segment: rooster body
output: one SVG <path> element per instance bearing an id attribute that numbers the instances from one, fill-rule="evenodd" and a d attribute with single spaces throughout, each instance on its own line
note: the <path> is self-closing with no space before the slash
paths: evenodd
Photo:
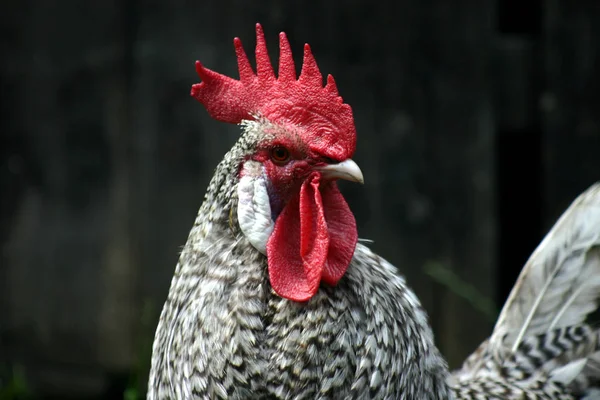
<path id="1" fill-rule="evenodd" d="M 425 310 L 394 267 L 357 241 L 355 220 L 336 185 L 337 178 L 362 182 L 362 174 L 351 158 L 355 147 L 354 128 L 350 107 L 342 103 L 331 76 L 325 88 L 309 48 L 305 47 L 303 70 L 297 81 L 287 39 L 281 34 L 279 78 L 274 77 L 261 28 L 257 26 L 257 74 L 252 71 L 238 38 L 235 42 L 241 81 L 219 75 L 197 63 L 197 70 L 204 83 L 194 86 L 192 93 L 219 120 L 243 124 L 243 134 L 218 166 L 176 268 L 156 332 L 147 399 L 468 399 L 519 399 L 574 400 L 590 394 L 600 374 L 595 368 L 598 332 L 584 324 L 586 315 L 595 310 L 600 288 L 599 228 L 600 189 L 594 188 L 567 212 L 554 237 L 544 241 L 527 265 L 490 338 L 465 363 L 462 369 L 451 374 L 435 345 Z"/>
<path id="2" fill-rule="evenodd" d="M 161 316 L 154 345 L 148 399 L 278 398 L 283 399 L 369 399 L 386 398 L 389 393 L 403 393 L 405 399 L 438 399 L 440 394 L 450 397 L 446 386 L 447 368 L 435 345 L 425 312 L 416 297 L 390 264 L 359 243 L 344 279 L 335 287 L 324 286 L 308 303 L 293 302 L 275 295 L 269 284 L 266 258 L 253 247 L 239 229 L 235 211 L 237 187 L 236 172 L 240 163 L 253 148 L 255 131 L 249 130 L 243 136 L 218 167 L 176 268 L 169 295 Z"/>

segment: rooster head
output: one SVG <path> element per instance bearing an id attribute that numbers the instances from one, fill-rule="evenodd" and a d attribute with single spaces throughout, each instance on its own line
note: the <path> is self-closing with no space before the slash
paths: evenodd
<path id="1" fill-rule="evenodd" d="M 307 301 L 317 293 L 321 280 L 333 286 L 343 277 L 353 256 L 357 241 L 356 221 L 336 183 L 337 178 L 363 183 L 362 172 L 351 158 L 356 147 L 356 134 L 351 107 L 344 103 L 337 90 L 333 77 L 329 74 L 325 87 L 319 69 L 308 45 L 304 46 L 304 58 L 300 76 L 296 79 L 296 71 L 290 47 L 285 34 L 280 33 L 280 54 L 277 78 L 269 58 L 262 28 L 257 23 L 256 74 L 252 68 L 239 39 L 234 39 L 240 79 L 236 80 L 208 69 L 197 61 L 195 69 L 203 82 L 192 86 L 192 96 L 202 103 L 213 118 L 230 123 L 241 123 L 245 131 L 241 139 L 252 143 L 239 166 L 238 200 L 237 209 L 240 228 L 254 247 L 266 255 L 270 282 L 276 293 L 282 297 L 296 301 Z"/>

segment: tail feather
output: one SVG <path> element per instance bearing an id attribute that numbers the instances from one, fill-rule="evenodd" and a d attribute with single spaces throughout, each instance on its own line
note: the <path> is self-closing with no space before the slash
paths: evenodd
<path id="1" fill-rule="evenodd" d="M 586 365 L 586 359 L 581 359 L 574 361 L 553 370 L 549 375 L 550 379 L 555 382 L 560 382 L 564 386 L 571 386 L 580 376 Z"/>
<path id="2" fill-rule="evenodd" d="M 495 362 L 504 368 L 507 377 L 518 380 L 525 380 L 535 372 L 542 372 L 551 377 L 556 377 L 558 382 L 565 384 L 572 382 L 574 378 L 569 378 L 574 371 L 582 372 L 585 368 L 587 359 L 590 355 L 600 350 L 600 345 L 598 333 L 585 324 L 573 327 L 561 328 L 539 335 L 526 337 L 515 352 L 506 349 L 500 358 L 496 353 Z"/>
<path id="3" fill-rule="evenodd" d="M 578 397 L 589 399 L 600 399 L 600 351 L 596 351 L 595 353 L 571 362 L 561 367 L 555 369 L 550 372 L 549 378 L 557 382 L 561 383 L 568 388 L 570 393 Z"/>
<path id="4" fill-rule="evenodd" d="M 600 297 L 600 181 L 580 195 L 563 214 L 528 260 L 500 315 L 492 335 L 466 360 L 461 369 L 452 378 L 462 382 L 488 377 L 514 383 L 521 388 L 532 387 L 541 379 L 569 388 L 570 392 L 591 399 L 598 394 L 593 388 L 600 387 L 600 332 L 586 324 L 587 316 L 597 310 Z"/>
<path id="5" fill-rule="evenodd" d="M 600 400 L 600 389 L 594 388 L 587 391 L 584 397 L 581 398 L 581 400 Z"/>
<path id="6" fill-rule="evenodd" d="M 508 347 L 515 352 L 525 337 L 544 333 L 553 329 L 581 324 L 589 314 L 597 309 L 600 292 L 600 183 L 597 183 L 577 198 L 561 217 L 534 252 L 526 264 L 501 313 L 490 340 L 489 344 L 494 351 Z"/>
<path id="7" fill-rule="evenodd" d="M 600 400 L 600 351 L 597 351 L 587 357 L 584 369 L 578 377 L 576 382 L 577 386 L 572 391 L 579 394 L 587 393 L 589 398 L 591 392 L 597 391 Z M 600 333 L 598 333 L 599 337 Z"/>

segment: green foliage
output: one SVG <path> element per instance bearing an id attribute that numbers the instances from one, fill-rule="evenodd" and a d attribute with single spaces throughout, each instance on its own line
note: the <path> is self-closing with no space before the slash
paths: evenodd
<path id="1" fill-rule="evenodd" d="M 451 291 L 464 299 L 468 302 L 476 309 L 482 313 L 490 322 L 495 323 L 498 315 L 498 310 L 493 299 L 484 295 L 474 286 L 461 278 L 450 269 L 435 261 L 430 261 L 424 266 L 424 270 L 432 279 L 445 286 Z"/>
<path id="2" fill-rule="evenodd" d="M 138 339 L 137 342 L 138 346 L 136 362 L 127 387 L 123 394 L 123 400 L 141 400 L 145 398 L 147 381 L 151 360 L 153 337 L 154 339 L 155 316 L 154 307 L 150 299 L 143 302 L 140 319 Z"/>
<path id="3" fill-rule="evenodd" d="M 0 370 L 0 400 L 23 400 L 30 399 L 33 397 L 26 380 L 24 369 L 21 365 L 15 364 L 9 367 L 5 367 Z"/>

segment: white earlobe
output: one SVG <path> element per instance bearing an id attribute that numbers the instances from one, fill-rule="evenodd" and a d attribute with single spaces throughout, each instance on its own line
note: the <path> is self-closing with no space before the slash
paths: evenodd
<path id="1" fill-rule="evenodd" d="M 266 255 L 266 246 L 269 238 L 273 230 L 274 224 L 271 215 L 271 209 L 266 184 L 266 179 L 262 171 L 262 165 L 256 162 L 248 161 L 244 167 L 244 172 L 246 172 L 242 177 L 238 185 L 238 219 L 240 227 L 242 231 L 249 241 L 257 250 Z"/>

